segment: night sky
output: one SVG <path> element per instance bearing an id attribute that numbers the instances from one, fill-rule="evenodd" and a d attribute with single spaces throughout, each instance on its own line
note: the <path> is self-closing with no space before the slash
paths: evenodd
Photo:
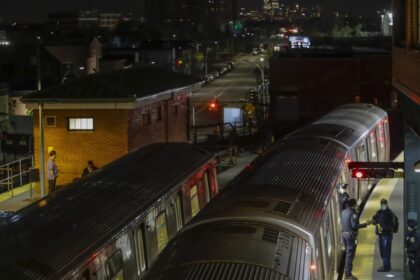
<path id="1" fill-rule="evenodd" d="M 142 0 L 73 0 L 69 1 L 59 0 L 0 0 L 0 17 L 7 21 L 42 21 L 46 19 L 48 12 L 79 9 L 87 9 L 91 7 L 103 10 L 110 11 L 132 12 L 137 16 L 142 15 Z M 336 10 L 358 15 L 373 15 L 376 10 L 382 9 L 390 7 L 390 0 L 282 0 L 286 3 L 299 3 L 313 5 L 317 3 L 329 10 Z M 250 8 L 257 8 L 261 6 L 262 0 L 239 0 L 239 6 Z"/>

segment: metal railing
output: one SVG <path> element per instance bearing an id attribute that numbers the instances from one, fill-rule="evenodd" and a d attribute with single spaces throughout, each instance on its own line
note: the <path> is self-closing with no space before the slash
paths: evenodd
<path id="1" fill-rule="evenodd" d="M 14 189 L 22 186 L 26 184 L 30 183 L 30 173 L 34 165 L 34 161 L 33 156 L 23 158 L 0 166 L 0 193 L 11 192 L 12 198 L 14 194 Z"/>
<path id="2" fill-rule="evenodd" d="M 254 122 L 244 123 L 246 122 L 235 122 L 233 123 L 217 123 L 212 125 L 194 126 L 190 128 L 190 142 L 195 144 L 199 143 L 212 142 L 216 142 L 220 140 L 232 140 L 237 137 L 242 136 L 249 135 L 253 134 L 257 132 L 257 128 Z"/>

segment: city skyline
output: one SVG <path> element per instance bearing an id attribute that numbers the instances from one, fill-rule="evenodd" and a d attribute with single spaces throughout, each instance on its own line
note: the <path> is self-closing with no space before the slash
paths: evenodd
<path id="1" fill-rule="evenodd" d="M 52 0 L 45 0 L 41 3 L 37 3 L 27 0 L 16 0 L 11 2 L 6 2 L 0 3 L 0 17 L 6 22 L 15 21 L 32 22 L 41 22 L 47 19 L 48 13 L 60 11 L 71 10 L 90 9 L 90 8 L 108 11 L 132 12 L 136 16 L 143 16 L 143 0 L 124 0 L 118 1 L 118 8 L 113 0 L 94 1 L 77 0 L 65 2 L 60 2 Z M 372 0 L 368 1 L 358 0 L 345 1 L 329 0 L 302 0 L 298 1 L 292 0 L 284 0 L 283 2 L 287 4 L 299 3 L 303 5 L 320 5 L 324 10 L 331 11 L 337 11 L 357 15 L 374 15 L 375 11 L 390 7 L 390 0 Z M 262 0 L 258 1 L 254 0 L 239 0 L 238 7 L 242 7 L 256 9 L 262 7 Z"/>

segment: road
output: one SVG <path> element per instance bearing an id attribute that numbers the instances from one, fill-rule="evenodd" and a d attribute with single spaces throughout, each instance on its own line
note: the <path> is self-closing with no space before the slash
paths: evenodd
<path id="1" fill-rule="evenodd" d="M 235 61 L 234 69 L 224 75 L 219 77 L 207 84 L 203 85 L 203 87 L 192 95 L 191 102 L 191 108 L 194 107 L 195 115 L 195 125 L 209 125 L 214 124 L 223 120 L 222 111 L 223 113 L 223 107 L 232 107 L 241 108 L 246 104 L 239 100 L 246 98 L 251 90 L 257 86 L 256 76 L 255 72 L 257 68 L 255 64 L 257 63 L 261 63 L 260 56 L 246 55 L 242 56 L 238 56 Z M 221 104 L 220 112 L 209 112 L 208 107 L 209 102 L 216 97 Z M 191 115 L 191 124 L 194 125 L 193 117 Z M 268 63 L 266 57 L 264 63 Z"/>

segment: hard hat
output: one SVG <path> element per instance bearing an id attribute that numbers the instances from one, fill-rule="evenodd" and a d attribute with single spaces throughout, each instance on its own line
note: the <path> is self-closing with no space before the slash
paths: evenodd
<path id="1" fill-rule="evenodd" d="M 48 155 L 51 151 L 55 151 L 55 150 L 53 146 L 49 146 L 48 149 Z"/>

